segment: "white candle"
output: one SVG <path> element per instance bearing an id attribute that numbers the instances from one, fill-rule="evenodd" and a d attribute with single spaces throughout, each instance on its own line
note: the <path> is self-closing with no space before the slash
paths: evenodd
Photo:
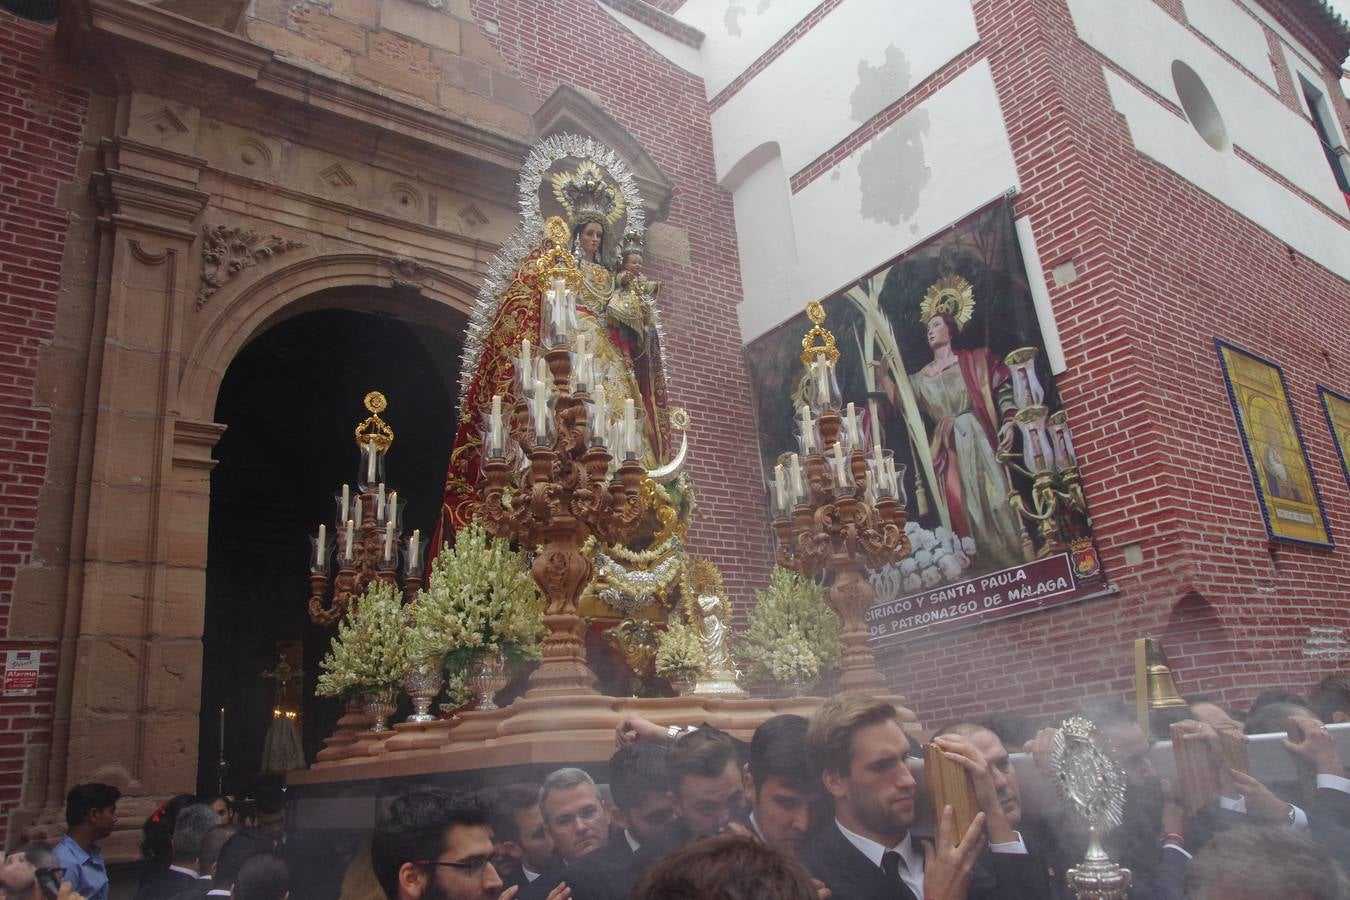
<path id="1" fill-rule="evenodd" d="M 349 485 L 343 483 L 342 492 L 341 507 L 339 521 L 345 520 L 350 514 L 350 494 Z"/>
<path id="2" fill-rule="evenodd" d="M 874 462 L 877 468 L 879 474 L 885 473 L 884 460 L 882 454 L 882 446 L 878 443 L 873 445 Z"/>
<path id="3" fill-rule="evenodd" d="M 366 484 L 374 482 L 376 477 L 377 450 L 373 444 L 367 444 L 367 465 Z"/>
<path id="4" fill-rule="evenodd" d="M 790 457 L 789 465 L 791 482 L 793 491 L 794 501 L 805 497 L 806 493 L 803 485 L 799 455 L 794 453 Z"/>
<path id="5" fill-rule="evenodd" d="M 221 707 L 219 710 L 219 751 L 223 759 L 225 748 L 225 708 Z"/>
<path id="6" fill-rule="evenodd" d="M 394 534 L 394 523 L 392 520 L 387 523 L 385 532 L 384 553 L 384 559 L 387 563 L 392 557 L 392 553 Z"/>
<path id="7" fill-rule="evenodd" d="M 363 504 L 362 499 L 362 495 L 358 494 L 355 498 L 353 506 L 353 513 L 352 518 L 354 519 L 356 528 L 360 529 L 362 522 Z"/>
<path id="8" fill-rule="evenodd" d="M 822 407 L 827 406 L 830 401 L 828 364 L 825 355 L 821 354 L 816 357 L 814 365 L 816 374 L 818 401 Z"/>
<path id="9" fill-rule="evenodd" d="M 317 538 L 315 568 L 324 568 L 326 553 L 326 525 L 321 523 L 319 529 Z"/>
<path id="10" fill-rule="evenodd" d="M 392 491 L 389 496 L 388 511 L 388 521 L 392 523 L 396 523 L 398 510 L 397 501 L 398 496 L 397 491 Z"/>
<path id="11" fill-rule="evenodd" d="M 344 558 L 350 560 L 353 555 L 354 530 L 354 520 L 348 518 L 346 526 L 345 554 Z"/>
<path id="12" fill-rule="evenodd" d="M 782 463 L 775 465 L 774 478 L 774 483 L 776 494 L 776 502 L 780 509 L 785 509 L 790 505 L 787 498 L 787 475 Z"/>
<path id="13" fill-rule="evenodd" d="M 552 380 L 544 357 L 540 356 L 535 359 L 535 380 L 547 384 Z"/>
<path id="14" fill-rule="evenodd" d="M 533 371 L 532 345 L 528 338 L 522 340 L 522 352 L 523 370 L 525 377 L 529 377 Z"/>
<path id="15" fill-rule="evenodd" d="M 890 486 L 893 497 L 899 498 L 899 493 L 898 478 L 893 458 L 885 461 L 885 467 L 887 475 L 887 480 Z"/>
<path id="16" fill-rule="evenodd" d="M 803 443 L 803 451 L 809 453 L 815 451 L 814 428 L 814 422 L 811 414 L 809 405 L 803 403 L 800 408 L 800 413 L 802 425 Z"/>
<path id="17" fill-rule="evenodd" d="M 635 456 L 637 451 L 636 426 L 634 400 L 630 397 L 624 400 L 623 422 L 624 426 L 624 453 L 630 457 Z"/>
<path id="18" fill-rule="evenodd" d="M 494 395 L 493 398 L 489 424 L 489 451 L 499 451 L 502 445 L 502 395 Z"/>
<path id="19" fill-rule="evenodd" d="M 385 517 L 385 484 L 382 482 L 378 484 L 377 499 L 377 521 L 383 521 Z"/>
<path id="20" fill-rule="evenodd" d="M 410 566 L 420 568 L 420 558 L 419 554 L 420 536 L 420 529 L 415 529 L 409 543 L 409 562 Z"/>
<path id="21" fill-rule="evenodd" d="M 536 437 L 541 440 L 547 435 L 547 403 L 546 388 L 543 381 L 535 380 L 533 388 L 533 400 L 534 422 Z"/>
<path id="22" fill-rule="evenodd" d="M 851 402 L 847 404 L 846 411 L 847 432 L 849 437 L 851 447 L 857 447 L 861 441 L 860 431 L 856 413 L 855 404 Z"/>
<path id="23" fill-rule="evenodd" d="M 838 486 L 843 486 L 846 480 L 846 475 L 845 460 L 842 448 L 842 442 L 837 441 L 833 446 L 833 459 L 836 471 L 836 479 Z"/>
<path id="24" fill-rule="evenodd" d="M 594 404 L 595 437 L 601 438 L 608 444 L 608 418 L 609 414 L 605 386 L 601 384 L 595 387 L 593 392 Z"/>

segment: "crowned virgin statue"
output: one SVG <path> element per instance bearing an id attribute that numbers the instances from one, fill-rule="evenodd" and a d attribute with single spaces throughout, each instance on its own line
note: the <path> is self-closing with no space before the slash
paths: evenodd
<path id="1" fill-rule="evenodd" d="M 591 391 L 597 405 L 611 410 L 611 428 L 630 399 L 640 422 L 639 457 L 649 472 L 641 487 L 648 512 L 640 531 L 625 545 L 588 545 L 597 574 L 582 596 L 580 612 L 603 630 L 627 618 L 662 621 L 688 591 L 683 539 L 693 512 L 692 490 L 683 467 L 688 440 L 671 436 L 689 426 L 687 414 L 668 405 L 668 378 L 656 298 L 660 286 L 642 273 L 644 213 L 636 185 L 625 165 L 611 150 L 590 139 L 564 135 L 547 138 L 533 150 L 522 172 L 519 189 L 523 221 L 491 266 L 469 322 L 460 380 L 460 417 L 451 456 L 436 547 L 474 519 L 480 508 L 479 480 L 483 429 L 494 394 L 509 408 L 516 401 L 513 362 L 526 340 L 538 346 L 545 291 L 537 262 L 551 244 L 545 239 L 544 220 L 560 214 L 567 222 L 572 250 L 581 275 L 573 351 L 591 353 L 594 368 Z M 643 654 L 624 650 L 629 666 Z M 592 665 L 603 680 L 605 674 L 591 652 Z"/>

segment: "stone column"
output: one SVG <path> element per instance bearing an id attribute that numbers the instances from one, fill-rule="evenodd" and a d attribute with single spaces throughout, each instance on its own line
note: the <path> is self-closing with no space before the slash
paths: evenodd
<path id="1" fill-rule="evenodd" d="M 92 339 L 91 377 L 97 378 L 96 408 L 87 411 L 85 435 L 89 464 L 87 527 L 75 624 L 69 623 L 63 653 L 75 653 L 69 670 L 70 722 L 63 772 L 66 787 L 91 779 L 117 784 L 127 795 L 127 830 L 120 830 L 104 848 L 111 858 L 134 856 L 136 816 L 162 797 L 195 788 L 211 450 L 224 426 L 180 419 L 175 412 L 184 318 L 192 312 L 194 299 L 189 282 L 197 219 L 209 198 L 196 188 L 204 160 L 121 136 L 103 143 L 94 187 L 102 212 L 100 301 L 107 313 Z"/>

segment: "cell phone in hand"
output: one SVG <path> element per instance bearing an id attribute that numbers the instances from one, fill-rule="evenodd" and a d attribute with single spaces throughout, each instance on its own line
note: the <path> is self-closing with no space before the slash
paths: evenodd
<path id="1" fill-rule="evenodd" d="M 60 892 L 60 884 L 54 873 L 50 871 L 39 871 L 35 877 L 41 891 L 46 900 L 56 900 Z"/>

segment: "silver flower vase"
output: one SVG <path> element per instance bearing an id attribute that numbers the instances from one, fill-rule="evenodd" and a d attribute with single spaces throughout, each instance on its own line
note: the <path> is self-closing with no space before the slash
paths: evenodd
<path id="1" fill-rule="evenodd" d="M 396 711 L 397 687 L 387 687 L 365 694 L 362 709 L 372 720 L 371 732 L 382 733 L 390 730 L 386 720 Z"/>
<path id="2" fill-rule="evenodd" d="M 494 699 L 496 693 L 505 687 L 508 680 L 505 669 L 505 659 L 502 653 L 487 653 L 482 655 L 474 665 L 467 679 L 467 685 L 478 699 L 477 710 L 486 711 L 499 709 Z"/>
<path id="3" fill-rule="evenodd" d="M 690 671 L 679 671 L 668 676 L 668 679 L 678 696 L 687 696 L 691 694 L 697 682 L 697 673 Z"/>
<path id="4" fill-rule="evenodd" d="M 410 723 L 426 723 L 436 721 L 437 717 L 430 713 L 431 704 L 442 688 L 444 680 L 437 666 L 425 664 L 409 670 L 402 681 L 404 689 L 412 700 L 414 712 L 405 720 Z"/>

